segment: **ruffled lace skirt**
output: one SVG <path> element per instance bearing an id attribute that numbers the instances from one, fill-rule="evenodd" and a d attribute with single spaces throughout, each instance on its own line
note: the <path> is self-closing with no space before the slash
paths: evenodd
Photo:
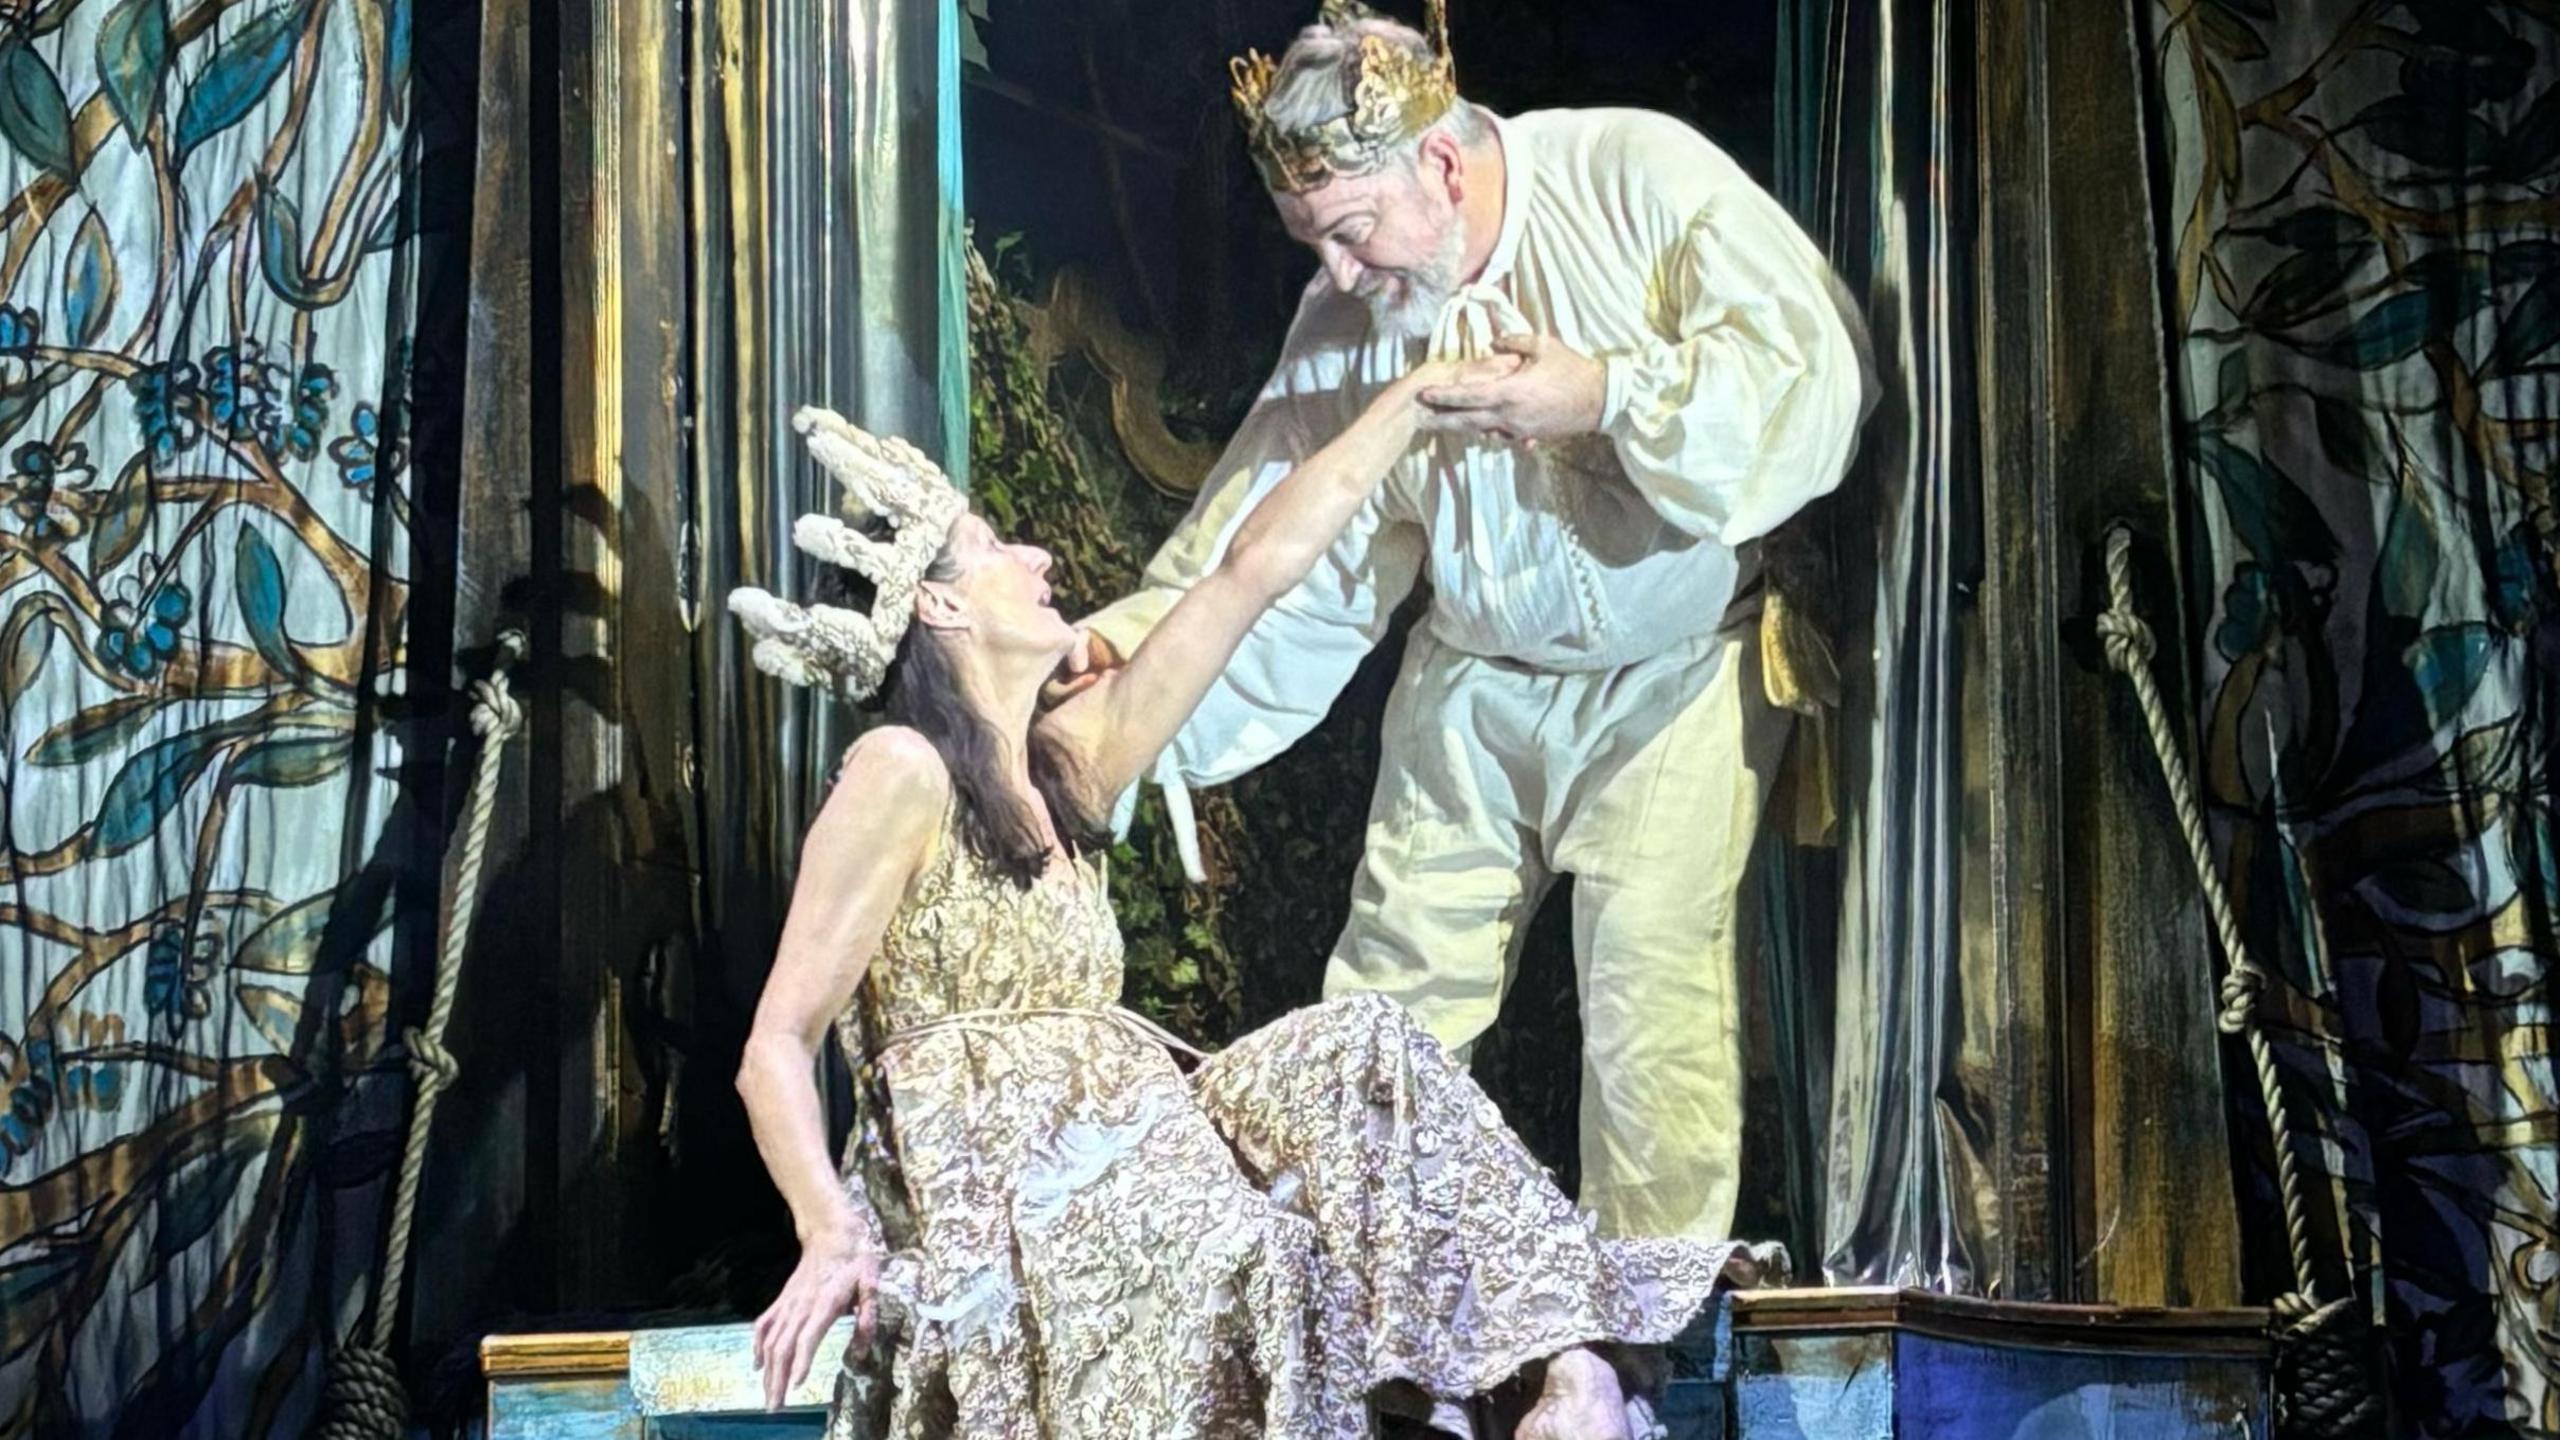
<path id="1" fill-rule="evenodd" d="M 1254 1436 L 1364 1440 L 1375 1401 L 1396 1396 L 1463 1436 L 1463 1406 L 1533 1361 L 1577 1345 L 1667 1343 L 1714 1293 L 1735 1247 L 1669 1239 L 1603 1240 L 1556 1188 L 1467 1075 L 1392 1000 L 1360 995 L 1299 1011 L 1251 1035 L 1184 1077 L 1164 1052 L 1114 1027 L 1049 1016 L 911 1046 L 890 1071 L 898 1141 L 921 1243 L 892 1260 L 885 1283 L 896 1319 L 885 1394 L 863 1366 L 849 1363 L 829 1434 L 914 1440 L 1061 1440 Z"/>

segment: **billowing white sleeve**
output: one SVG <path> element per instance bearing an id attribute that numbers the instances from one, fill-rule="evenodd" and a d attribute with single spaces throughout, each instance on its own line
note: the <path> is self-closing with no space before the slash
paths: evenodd
<path id="1" fill-rule="evenodd" d="M 1363 658 L 1383 637 L 1395 610 L 1415 585 L 1423 557 L 1421 530 L 1373 497 L 1302 581 L 1259 619 L 1149 773 L 1164 789 L 1187 871 L 1202 880 L 1187 788 L 1225 782 L 1258 767 L 1296 742 L 1322 719 Z M 1298 462 L 1330 436 L 1313 434 L 1337 406 L 1268 394 L 1254 409 L 1203 486 L 1195 507 L 1151 559 L 1140 590 L 1090 617 L 1086 623 L 1124 655 L 1131 654 L 1189 586 L 1216 567 L 1245 517 Z M 1122 797 L 1116 820 L 1125 827 L 1135 789 Z"/>
<path id="2" fill-rule="evenodd" d="M 1191 786 L 1220 784 L 1255 769 L 1291 746 L 1322 720 L 1366 654 L 1383 638 L 1395 609 L 1412 590 L 1424 555 L 1420 527 L 1389 516 L 1381 502 L 1373 497 L 1304 580 L 1258 620 L 1169 747 L 1157 770 L 1159 779 L 1169 770 Z"/>
<path id="3" fill-rule="evenodd" d="M 1607 355 L 1602 425 L 1632 482 L 1666 520 L 1688 534 L 1734 546 L 1764 534 L 1840 483 L 1870 396 L 1862 342 L 1826 262 L 1776 201 L 1695 133 L 1668 121 L 1629 141 L 1660 181 L 1637 200 L 1663 241 L 1657 288 L 1656 337 Z"/>

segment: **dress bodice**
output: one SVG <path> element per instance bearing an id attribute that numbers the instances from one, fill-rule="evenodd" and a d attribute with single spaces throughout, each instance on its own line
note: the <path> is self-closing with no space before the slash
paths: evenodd
<path id="1" fill-rule="evenodd" d="M 1109 1007 L 1117 1003 L 1123 986 L 1123 948 L 1100 856 L 1055 861 L 1047 875 L 1026 888 L 972 851 L 954 820 L 946 818 L 936 854 L 914 893 L 893 917 L 865 984 L 880 1035 L 891 1036 L 948 1015 L 991 1010 Z"/>

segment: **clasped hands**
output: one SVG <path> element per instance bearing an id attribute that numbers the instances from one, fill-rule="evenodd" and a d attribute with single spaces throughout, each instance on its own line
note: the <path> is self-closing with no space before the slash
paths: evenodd
<path id="1" fill-rule="evenodd" d="M 1592 432 L 1600 427 L 1606 387 L 1605 364 L 1552 336 L 1517 331 L 1494 341 L 1495 356 L 1485 361 L 1456 363 L 1447 378 L 1432 377 L 1417 397 L 1428 414 L 1421 427 L 1430 431 L 1480 434 L 1527 445 Z"/>

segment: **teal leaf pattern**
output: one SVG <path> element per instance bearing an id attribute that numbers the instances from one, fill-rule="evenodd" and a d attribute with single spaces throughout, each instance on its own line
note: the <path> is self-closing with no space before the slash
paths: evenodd
<path id="1" fill-rule="evenodd" d="M 2369 241 L 2373 233 L 2369 222 L 2354 212 L 2331 205 L 2309 204 L 2294 210 L 2268 225 L 2243 229 L 2236 232 L 2266 239 L 2280 245 L 2297 249 L 2336 248 Z"/>
<path id="2" fill-rule="evenodd" d="M 235 570 L 238 603 L 257 652 L 280 675 L 297 675 L 302 665 L 284 631 L 285 583 L 280 563 L 270 543 L 254 528 L 242 527 L 236 547 Z"/>
<path id="3" fill-rule="evenodd" d="M 327 892 L 305 900 L 279 913 L 251 934 L 231 960 L 234 970 L 279 975 L 307 975 L 315 973 L 322 940 L 335 896 Z"/>
<path id="4" fill-rule="evenodd" d="M 149 535 L 152 497 L 150 468 L 137 459 L 123 469 L 102 504 L 90 537 L 88 568 L 93 577 L 104 577 L 114 573 Z"/>
<path id="5" fill-rule="evenodd" d="M 2417 96 L 2395 96 L 2375 103 L 2350 123 L 2380 148 L 2410 161 L 2439 170 L 2460 170 L 2474 159 L 2487 157 L 2497 145 L 2496 134 L 2483 119 L 2465 114 L 2446 115 L 2444 107 Z"/>
<path id="6" fill-rule="evenodd" d="M 239 1188 L 244 1173 L 263 1151 L 252 1134 L 227 1136 L 219 1151 L 183 1169 L 162 1193 L 158 1207 L 158 1225 L 154 1236 L 152 1260 L 140 1283 L 154 1284 L 169 1264 L 210 1233 Z"/>
<path id="7" fill-rule="evenodd" d="M 56 1250 L 0 1268 L 0 1364 L 13 1362 L 44 1335 L 54 1315 L 58 1291 L 81 1274 L 78 1254 Z"/>
<path id="8" fill-rule="evenodd" d="M 2337 559 L 2340 546 L 2316 506 L 2298 484 L 2262 457 L 2214 435 L 2199 435 L 2196 445 L 2251 553 L 2264 563 L 2299 562 L 2327 565 Z"/>
<path id="9" fill-rule="evenodd" d="M 46 398 L 50 387 L 41 382 L 31 382 L 20 386 L 0 392 L 0 444 L 13 439 Z"/>
<path id="10" fill-rule="evenodd" d="M 112 314 L 119 296 L 120 279 L 115 258 L 102 217 L 93 209 L 74 238 L 72 266 L 65 278 L 63 313 L 74 344 L 85 348 L 95 340 Z"/>
<path id="11" fill-rule="evenodd" d="M 5 631 L 0 631 L 0 704 L 12 712 L 46 672 L 62 622 L 60 615 L 61 603 L 51 596 L 35 596 L 21 602 L 12 612 Z"/>
<path id="12" fill-rule="evenodd" d="M 2441 566 L 2438 536 L 2424 492 L 2403 489 L 2391 510 L 2388 528 L 2376 564 L 2374 593 L 2381 606 L 2381 618 L 2417 620 L 2429 612 Z"/>
<path id="13" fill-rule="evenodd" d="M 231 767 L 230 774 L 237 783 L 281 787 L 312 785 L 332 777 L 345 768 L 353 753 L 347 736 L 333 733 L 327 735 L 277 738 L 263 741 L 245 750 Z"/>
<path id="14" fill-rule="evenodd" d="M 41 735 L 29 748 L 25 758 L 33 765 L 52 767 L 82 764 L 101 755 L 122 749 L 132 736 L 169 705 L 168 696 L 153 694 L 119 696 L 82 711 Z"/>
<path id="15" fill-rule="evenodd" d="M 2448 724 L 2471 700 L 2486 676 L 2500 645 L 2498 634 L 2484 622 L 2462 622 L 2428 631 L 2411 650 L 2408 669 L 2421 701 L 2426 727 L 2431 731 Z"/>
<path id="16" fill-rule="evenodd" d="M 174 50 L 166 0 L 122 0 L 99 25 L 96 60 L 102 89 L 129 140 L 137 148 L 145 146 L 151 126 L 158 117 L 165 80 Z"/>
<path id="17" fill-rule="evenodd" d="M 91 841 L 91 854 L 101 858 L 116 856 L 151 838 L 210 762 L 217 749 L 234 733 L 218 724 L 170 737 L 136 752 L 111 783 L 101 803 Z"/>
<path id="18" fill-rule="evenodd" d="M 303 270 L 301 226 L 298 210 L 288 194 L 279 189 L 263 187 L 258 208 L 261 273 L 274 293 L 295 307 L 306 310 L 324 308 L 332 300 L 326 291 L 313 285 Z"/>
<path id="19" fill-rule="evenodd" d="M 2560 268 L 2543 273 L 2501 318 L 2498 339 L 2488 367 L 2492 373 L 2513 373 L 2541 358 L 2560 337 Z"/>
<path id="20" fill-rule="evenodd" d="M 211 139 L 245 120 L 284 73 L 300 41 L 305 22 L 304 0 L 293 0 L 261 14 L 240 29 L 210 59 L 189 86 L 175 124 L 174 147 L 180 163 Z"/>
<path id="21" fill-rule="evenodd" d="M 62 85 L 50 64 L 36 48 L 20 39 L 0 41 L 0 135 L 32 163 L 67 180 L 75 174 L 71 117 Z"/>
<path id="22" fill-rule="evenodd" d="M 2448 339 L 2456 327 L 2476 312 L 2492 293 L 2485 273 L 2461 256 L 2447 273 L 2421 277 L 2430 282 L 2378 302 L 2358 313 L 2345 335 L 2325 348 L 2326 354 L 2337 363 L 2362 371 L 2378 370 L 2405 360 L 2430 342 Z"/>
<path id="23" fill-rule="evenodd" d="M 2271 327 L 2289 326 L 2313 319 L 2345 305 L 2345 282 L 2364 269 L 2380 253 L 2377 245 L 2362 241 L 2306 250 L 2286 260 L 2266 277 L 2248 310 L 2252 322 Z"/>

